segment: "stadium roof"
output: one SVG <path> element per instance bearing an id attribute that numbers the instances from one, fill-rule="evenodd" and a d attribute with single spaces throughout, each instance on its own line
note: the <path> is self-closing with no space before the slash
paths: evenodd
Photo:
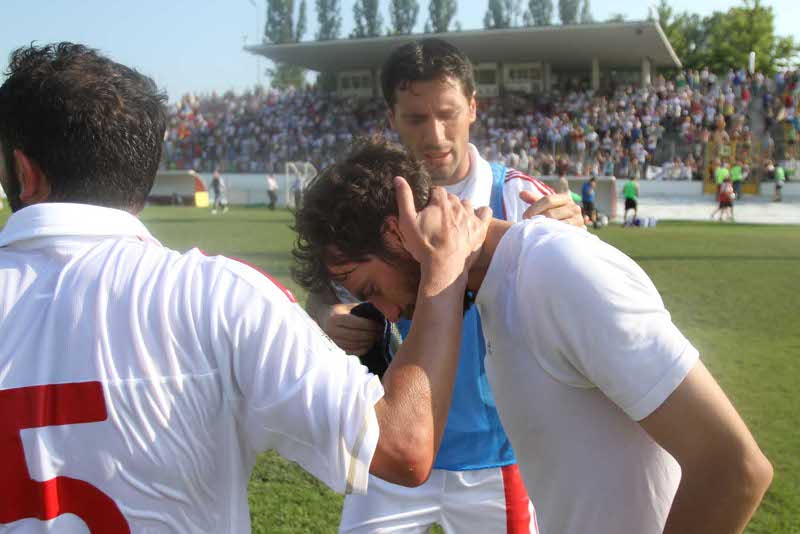
<path id="1" fill-rule="evenodd" d="M 658 23 L 648 22 L 631 22 L 516 28 L 496 30 L 474 30 L 433 34 L 420 34 L 279 44 L 267 44 L 244 46 L 246 51 L 264 56 L 276 62 L 291 64 L 317 71 L 328 70 L 341 71 L 380 67 L 392 49 L 405 42 L 427 37 L 438 37 L 448 41 L 462 50 L 475 62 L 512 62 L 541 61 L 550 63 L 558 70 L 568 68 L 590 68 L 592 59 L 597 58 L 602 68 L 639 68 L 643 58 L 648 58 L 653 67 L 680 67 L 681 63 Z"/>

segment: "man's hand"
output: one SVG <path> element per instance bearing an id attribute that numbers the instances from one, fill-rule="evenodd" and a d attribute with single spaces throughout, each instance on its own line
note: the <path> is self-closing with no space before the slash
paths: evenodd
<path id="1" fill-rule="evenodd" d="M 336 304 L 330 307 L 326 317 L 321 321 L 320 326 L 327 335 L 343 350 L 349 354 L 361 356 L 367 353 L 377 342 L 382 334 L 383 325 L 375 321 L 351 315 L 350 311 L 359 304 Z"/>
<path id="2" fill-rule="evenodd" d="M 398 227 L 404 248 L 418 261 L 423 268 L 434 265 L 441 269 L 447 267 L 451 274 L 458 275 L 464 271 L 468 260 L 483 245 L 491 218 L 491 209 L 487 207 L 474 211 L 469 201 L 461 201 L 454 195 L 448 195 L 443 188 L 433 187 L 428 204 L 422 211 L 417 212 L 414 203 L 412 191 L 403 177 L 395 177 L 395 184 L 398 208 Z"/>
<path id="3" fill-rule="evenodd" d="M 529 219 L 535 216 L 540 215 L 557 220 L 579 227 L 585 227 L 585 225 L 580 206 L 575 203 L 569 193 L 547 195 L 542 197 L 537 200 L 537 195 L 530 191 L 522 191 L 519 198 L 532 205 L 523 213 L 523 219 Z"/>

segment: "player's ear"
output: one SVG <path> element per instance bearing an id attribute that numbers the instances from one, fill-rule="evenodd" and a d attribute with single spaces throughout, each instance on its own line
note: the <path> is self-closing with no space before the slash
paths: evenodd
<path id="1" fill-rule="evenodd" d="M 392 129 L 392 130 L 396 130 L 395 117 L 394 112 L 392 108 L 387 109 L 387 118 Z"/>
<path id="2" fill-rule="evenodd" d="M 405 248 L 403 246 L 404 241 L 400 229 L 398 217 L 394 215 L 389 215 L 383 225 L 382 233 L 383 241 L 389 249 Z"/>
<path id="3" fill-rule="evenodd" d="M 25 153 L 18 149 L 15 149 L 13 154 L 17 175 L 20 185 L 20 201 L 25 205 L 32 205 L 46 201 L 50 195 L 51 189 L 50 183 L 44 172 L 36 161 L 28 157 Z"/>
<path id="4" fill-rule="evenodd" d="M 472 97 L 470 98 L 469 107 L 470 124 L 474 123 L 477 118 L 477 111 L 476 92 L 474 92 Z"/>

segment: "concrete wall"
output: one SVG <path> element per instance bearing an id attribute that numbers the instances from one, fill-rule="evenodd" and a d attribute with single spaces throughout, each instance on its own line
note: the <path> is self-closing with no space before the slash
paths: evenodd
<path id="1" fill-rule="evenodd" d="M 703 193 L 703 183 L 699 181 L 653 181 L 639 180 L 640 197 L 655 197 L 659 196 L 670 197 L 700 197 Z M 617 193 L 621 197 L 624 186 L 627 181 L 626 179 L 621 179 L 616 182 Z"/>
<path id="2" fill-rule="evenodd" d="M 783 187 L 782 194 L 784 200 L 796 201 L 800 201 L 800 182 L 796 181 L 785 182 Z M 760 196 L 763 198 L 772 199 L 774 195 L 775 187 L 773 182 L 761 183 L 760 190 Z"/>

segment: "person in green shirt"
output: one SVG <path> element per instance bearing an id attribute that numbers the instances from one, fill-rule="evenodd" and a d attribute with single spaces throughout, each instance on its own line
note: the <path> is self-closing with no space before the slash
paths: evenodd
<path id="1" fill-rule="evenodd" d="M 785 181 L 785 171 L 782 166 L 776 164 L 775 171 L 775 188 L 774 201 L 778 202 L 782 201 L 782 191 L 783 185 Z"/>
<path id="2" fill-rule="evenodd" d="M 733 189 L 737 199 L 741 199 L 741 193 L 742 183 L 744 178 L 743 167 L 742 161 L 737 161 L 734 166 L 730 170 L 730 175 L 732 182 Z"/>
<path id="3" fill-rule="evenodd" d="M 727 162 L 721 162 L 718 159 L 716 162 L 715 180 L 718 187 L 718 193 L 722 184 L 726 178 L 730 177 L 730 171 Z"/>
<path id="4" fill-rule="evenodd" d="M 624 225 L 634 225 L 638 216 L 638 205 L 639 187 L 636 176 L 632 176 L 626 183 L 623 189 L 623 195 L 625 199 L 624 221 Z M 628 214 L 629 210 L 633 210 L 633 218 L 628 223 Z"/>

